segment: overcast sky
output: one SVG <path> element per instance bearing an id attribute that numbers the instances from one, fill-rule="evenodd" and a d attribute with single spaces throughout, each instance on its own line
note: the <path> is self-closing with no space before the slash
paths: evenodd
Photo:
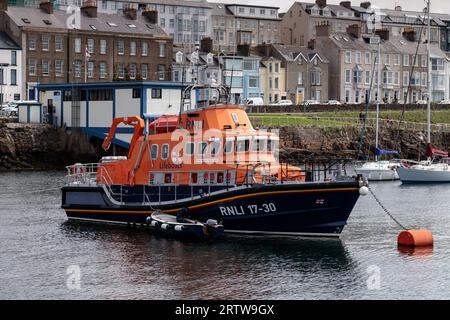
<path id="1" fill-rule="evenodd" d="M 393 9 L 397 4 L 408 10 L 419 11 L 423 10 L 426 5 L 425 0 L 398 0 L 394 1 L 390 0 L 374 0 L 370 1 L 372 4 L 382 8 Z M 279 1 L 270 0 L 208 0 L 212 2 L 233 3 L 251 4 L 256 5 L 261 4 L 271 6 L 280 6 L 280 12 L 284 12 L 295 2 L 292 0 L 277 0 Z M 450 14 L 450 0 L 431 0 L 431 12 L 440 13 L 445 13 Z M 333 4 L 338 4 L 342 1 L 338 0 L 328 0 L 328 3 Z M 357 5 L 366 0 L 359 0 L 357 1 L 352 1 L 352 4 Z M 313 3 L 316 0 L 303 0 L 303 2 L 309 2 Z"/>

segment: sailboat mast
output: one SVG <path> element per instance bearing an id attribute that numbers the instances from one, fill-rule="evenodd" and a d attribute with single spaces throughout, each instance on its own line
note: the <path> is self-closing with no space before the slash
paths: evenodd
<path id="1" fill-rule="evenodd" d="M 376 59 L 378 64 L 377 79 L 377 92 L 376 113 L 376 134 L 375 145 L 376 149 L 378 148 L 379 140 L 379 117 L 380 97 L 380 90 L 381 70 L 381 37 L 379 37 L 378 40 L 378 48 L 377 59 Z M 378 161 L 378 156 L 376 150 L 375 151 L 375 161 Z"/>
<path id="2" fill-rule="evenodd" d="M 432 86 L 431 69 L 431 63 L 432 65 L 431 58 L 430 50 L 431 32 L 430 7 L 430 4 L 431 0 L 427 0 L 428 25 L 428 34 L 427 49 L 427 53 L 428 65 L 427 63 L 428 71 L 428 89 L 427 110 L 427 143 L 430 144 L 431 142 L 431 99 L 432 91 L 431 84 Z"/>

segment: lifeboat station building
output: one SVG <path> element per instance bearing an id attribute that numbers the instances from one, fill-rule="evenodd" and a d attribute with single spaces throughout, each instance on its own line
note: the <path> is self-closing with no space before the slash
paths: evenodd
<path id="1" fill-rule="evenodd" d="M 42 105 L 43 114 L 42 121 L 72 130 L 81 130 L 89 136 L 93 136 L 103 139 L 108 133 L 114 118 L 150 114 L 156 119 L 162 115 L 174 115 L 180 113 L 181 97 L 185 84 L 174 82 L 148 81 L 124 81 L 122 82 L 77 83 L 55 84 L 41 84 L 37 86 L 39 101 Z M 132 136 L 133 128 L 118 127 L 113 143 L 123 147 L 128 147 Z M 195 97 L 199 96 L 199 92 L 192 92 L 191 101 L 195 105 Z"/>

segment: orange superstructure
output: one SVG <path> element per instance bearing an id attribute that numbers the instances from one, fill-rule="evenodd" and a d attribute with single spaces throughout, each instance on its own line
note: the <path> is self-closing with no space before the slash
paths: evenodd
<path id="1" fill-rule="evenodd" d="M 217 105 L 183 112 L 178 116 L 160 118 L 159 123 L 148 123 L 139 117 L 115 119 L 111 130 L 103 146 L 107 148 L 114 134 L 115 128 L 121 123 L 134 126 L 135 130 L 130 146 L 128 158 L 124 160 L 100 164 L 107 172 L 113 184 L 143 185 L 162 184 L 198 184 L 202 183 L 215 184 L 230 184 L 237 185 L 257 182 L 262 183 L 270 181 L 304 181 L 304 174 L 299 168 L 287 165 L 281 166 L 277 160 L 278 145 L 279 141 L 278 136 L 272 133 L 254 129 L 245 111 L 242 107 L 231 105 Z"/>

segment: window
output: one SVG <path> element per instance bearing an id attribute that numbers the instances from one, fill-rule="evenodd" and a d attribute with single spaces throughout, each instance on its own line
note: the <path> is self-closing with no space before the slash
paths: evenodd
<path id="1" fill-rule="evenodd" d="M 161 64 L 159 64 L 158 67 L 158 80 L 160 80 L 161 81 L 165 79 L 165 65 Z"/>
<path id="2" fill-rule="evenodd" d="M 250 76 L 249 79 L 249 87 L 251 88 L 255 88 L 259 87 L 258 82 L 259 84 L 259 78 L 256 76 Z"/>
<path id="3" fill-rule="evenodd" d="M 131 63 L 130 65 L 129 63 L 129 77 L 130 79 L 134 79 L 136 78 L 137 68 L 137 67 L 135 63 Z"/>
<path id="4" fill-rule="evenodd" d="M 132 91 L 132 97 L 133 99 L 137 99 L 141 97 L 141 90 L 138 88 L 133 88 Z"/>
<path id="5" fill-rule="evenodd" d="M 55 38 L 55 51 L 60 52 L 64 51 L 63 50 L 63 37 L 61 36 L 56 35 Z"/>
<path id="6" fill-rule="evenodd" d="M 423 87 L 427 87 L 428 78 L 428 74 L 426 72 L 422 72 L 421 79 L 421 84 Z"/>
<path id="7" fill-rule="evenodd" d="M 13 66 L 17 65 L 17 51 L 11 51 L 11 65 Z"/>
<path id="8" fill-rule="evenodd" d="M 87 77 L 89 78 L 93 78 L 94 76 L 94 62 L 90 61 L 88 61 L 87 68 Z"/>
<path id="9" fill-rule="evenodd" d="M 124 46 L 124 41 L 120 40 L 117 43 L 117 50 L 118 55 L 124 55 L 125 52 L 123 51 L 125 51 Z"/>
<path id="10" fill-rule="evenodd" d="M 366 65 L 370 65 L 371 63 L 371 52 L 365 52 L 365 63 Z"/>
<path id="11" fill-rule="evenodd" d="M 185 155 L 193 155 L 195 151 L 195 147 L 194 143 L 186 143 L 185 148 Z"/>
<path id="12" fill-rule="evenodd" d="M 311 85 L 317 85 L 317 86 L 321 85 L 321 74 L 319 70 L 315 70 L 311 72 Z"/>
<path id="13" fill-rule="evenodd" d="M 107 50 L 107 41 L 105 39 L 101 39 L 100 42 L 100 54 L 106 54 Z"/>
<path id="14" fill-rule="evenodd" d="M 102 0 L 101 2 L 102 6 L 102 9 L 105 10 L 107 9 L 107 1 L 106 0 Z"/>
<path id="15" fill-rule="evenodd" d="M 75 53 L 81 53 L 81 38 L 75 38 L 74 41 L 74 49 Z"/>
<path id="16" fill-rule="evenodd" d="M 400 83 L 400 78 L 399 80 L 400 74 L 399 72 L 394 72 L 394 85 L 397 85 L 397 87 Z"/>
<path id="17" fill-rule="evenodd" d="M 394 65 L 398 66 L 399 64 L 400 66 L 400 56 L 399 54 L 395 54 L 394 57 Z"/>
<path id="18" fill-rule="evenodd" d="M 349 64 L 349 62 L 350 64 L 352 60 L 351 57 L 351 51 L 346 51 L 345 54 L 345 63 Z"/>
<path id="19" fill-rule="evenodd" d="M 236 151 L 239 152 L 245 152 L 249 151 L 250 141 L 249 139 L 244 139 L 242 140 L 238 140 L 236 146 Z"/>
<path id="20" fill-rule="evenodd" d="M 89 100 L 94 101 L 112 101 L 113 99 L 113 90 L 111 89 L 98 89 L 96 90 L 90 90 L 89 93 Z"/>
<path id="21" fill-rule="evenodd" d="M 275 68 L 275 72 L 278 73 L 279 73 L 279 63 L 276 63 L 274 64 Z"/>
<path id="22" fill-rule="evenodd" d="M 55 76 L 58 77 L 62 77 L 63 75 L 63 60 L 55 60 Z"/>
<path id="23" fill-rule="evenodd" d="M 125 76 L 125 67 L 123 63 L 119 63 L 117 66 L 117 76 L 119 79 L 123 79 Z"/>
<path id="24" fill-rule="evenodd" d="M 197 149 L 198 155 L 205 155 L 206 153 L 207 148 L 208 144 L 207 142 L 199 142 L 198 145 L 198 151 Z"/>
<path id="25" fill-rule="evenodd" d="M 148 78 L 148 65 L 146 64 L 142 64 L 141 67 L 141 77 L 144 81 L 145 80 Z"/>
<path id="26" fill-rule="evenodd" d="M 48 35 L 42 35 L 42 51 L 49 51 L 50 43 L 50 36 Z"/>
<path id="27" fill-rule="evenodd" d="M 28 64 L 29 69 L 28 74 L 31 76 L 35 76 L 36 74 L 37 64 L 37 60 L 35 59 L 29 59 L 29 66 Z"/>
<path id="28" fill-rule="evenodd" d="M 156 144 L 152 144 L 151 147 L 151 160 L 157 160 L 158 154 L 158 145 Z"/>
<path id="29" fill-rule="evenodd" d="M 260 15 L 265 15 L 266 13 L 265 9 L 260 9 Z"/>
<path id="30" fill-rule="evenodd" d="M 403 66 L 409 66 L 409 55 L 405 54 L 407 55 L 403 55 Z"/>
<path id="31" fill-rule="evenodd" d="M 34 36 L 29 36 L 28 41 L 28 49 L 31 51 L 35 51 L 36 49 L 36 37 Z"/>
<path id="32" fill-rule="evenodd" d="M 165 26 L 165 18 L 160 18 L 160 25 L 163 29 Z"/>
<path id="33" fill-rule="evenodd" d="M 50 68 L 50 64 L 49 60 L 43 59 L 42 62 L 42 75 L 45 76 L 49 76 Z"/>
<path id="34" fill-rule="evenodd" d="M 345 69 L 345 83 L 350 84 L 351 82 L 351 70 L 347 69 L 346 71 Z"/>
<path id="35" fill-rule="evenodd" d="M 361 64 L 361 52 L 355 52 L 355 63 L 360 64 Z"/>
<path id="36" fill-rule="evenodd" d="M 87 42 L 87 48 L 89 53 L 94 53 L 94 39 L 88 39 Z"/>
<path id="37" fill-rule="evenodd" d="M 408 86 L 409 84 L 409 73 L 408 71 L 404 71 L 403 74 L 403 86 Z"/>
<path id="38" fill-rule="evenodd" d="M 159 45 L 159 57 L 165 57 L 166 53 L 166 43 L 160 42 Z"/>
<path id="39" fill-rule="evenodd" d="M 362 71 L 360 70 L 354 70 L 353 73 L 353 82 L 356 84 L 358 84 L 362 82 Z"/>
<path id="40" fill-rule="evenodd" d="M 298 85 L 303 85 L 303 72 L 298 72 Z"/>
<path id="41" fill-rule="evenodd" d="M 390 65 L 391 61 L 390 63 L 390 54 L 385 54 L 385 63 L 386 65 Z"/>
<path id="42" fill-rule="evenodd" d="M 229 154 L 233 152 L 234 148 L 234 140 L 226 140 L 226 142 L 224 148 L 224 152 L 227 154 Z"/>
<path id="43" fill-rule="evenodd" d="M 130 44 L 130 56 L 135 56 L 136 54 L 136 43 L 135 41 L 131 41 Z"/>
<path id="44" fill-rule="evenodd" d="M 365 83 L 366 85 L 370 85 L 371 81 L 371 72 L 369 71 L 365 71 Z"/>
<path id="45" fill-rule="evenodd" d="M 102 79 L 106 78 L 107 71 L 106 66 L 106 62 L 100 62 L 99 65 L 99 78 Z"/>
<path id="46" fill-rule="evenodd" d="M 251 71 L 256 70 L 256 65 L 255 61 L 251 60 L 247 60 L 249 61 L 244 61 L 243 64 L 243 69 L 246 70 Z"/>
<path id="47" fill-rule="evenodd" d="M 146 42 L 142 42 L 141 53 L 142 56 L 148 56 L 148 43 Z"/>
<path id="48" fill-rule="evenodd" d="M 151 95 L 152 97 L 152 99 L 162 99 L 162 90 L 160 89 L 152 89 Z"/>
<path id="49" fill-rule="evenodd" d="M 11 69 L 11 73 L 10 76 L 11 74 L 10 84 L 13 85 L 17 85 L 17 70 L 15 69 Z"/>
<path id="50" fill-rule="evenodd" d="M 163 160 L 167 160 L 169 156 L 169 146 L 168 144 L 164 144 L 162 145 L 161 154 L 161 159 Z"/>

